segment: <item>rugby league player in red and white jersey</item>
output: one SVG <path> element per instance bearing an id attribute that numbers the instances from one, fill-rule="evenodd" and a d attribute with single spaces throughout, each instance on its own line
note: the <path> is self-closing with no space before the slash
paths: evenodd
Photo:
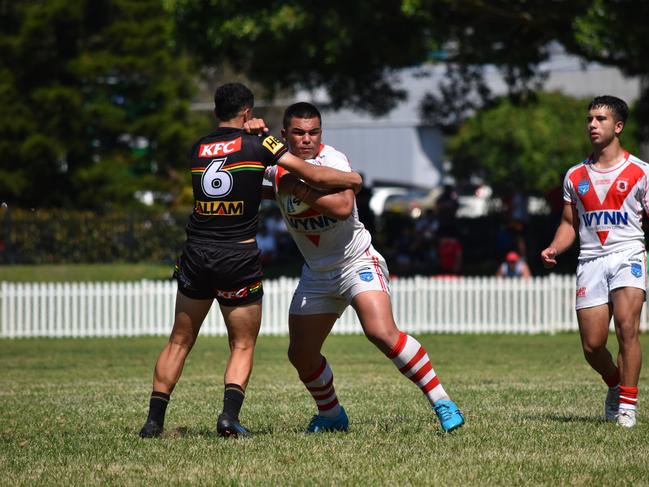
<path id="1" fill-rule="evenodd" d="M 640 315 L 646 294 L 646 259 L 642 215 L 649 210 L 649 166 L 623 149 L 619 139 L 628 115 L 628 107 L 624 101 L 611 95 L 594 98 L 588 108 L 587 127 L 593 149 L 592 156 L 568 170 L 564 182 L 564 196 L 565 206 L 561 222 L 551 244 L 540 253 L 545 267 L 553 267 L 556 263 L 556 257 L 568 249 L 579 234 L 580 248 L 577 271 L 576 309 L 579 328 L 585 358 L 594 370 L 598 372 L 609 387 L 605 402 L 605 418 L 624 427 L 635 427 L 639 377 L 641 366 L 641 349 L 639 339 Z M 619 347 L 616 365 L 606 346 L 611 316 L 613 319 Z"/>
<path id="2" fill-rule="evenodd" d="M 399 330 L 394 321 L 391 305 L 388 272 L 384 258 L 373 248 L 370 234 L 359 220 L 353 190 L 324 193 L 309 186 L 284 170 L 269 170 L 265 171 L 267 179 L 273 183 L 277 201 L 288 228 L 306 262 L 289 310 L 289 328 L 290 334 L 289 357 L 303 383 L 313 398 L 318 410 L 307 428 L 307 432 L 344 431 L 348 430 L 348 418 L 338 399 L 334 386 L 332 369 L 321 352 L 323 344 L 339 316 L 351 304 L 357 314 L 366 337 L 389 358 L 401 372 L 421 389 L 438 417 L 442 427 L 447 433 L 464 425 L 464 417 L 444 389 L 423 346 L 413 337 Z M 332 147 L 321 143 L 322 133 L 321 116 L 317 108 L 308 103 L 297 103 L 287 108 L 284 115 L 282 135 L 286 140 L 290 152 L 318 166 L 326 166 L 345 171 L 352 171 L 346 156 Z"/>

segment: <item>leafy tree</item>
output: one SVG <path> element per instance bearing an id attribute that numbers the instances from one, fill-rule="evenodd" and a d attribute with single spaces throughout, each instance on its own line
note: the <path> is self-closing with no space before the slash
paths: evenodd
<path id="1" fill-rule="evenodd" d="M 558 184 L 568 168 L 582 160 L 591 152 L 591 146 L 586 133 L 586 108 L 589 100 L 580 100 L 555 93 L 542 93 L 537 99 L 521 104 L 514 104 L 509 98 L 503 98 L 491 108 L 481 111 L 462 125 L 457 134 L 450 139 L 447 147 L 448 155 L 454 161 L 453 169 L 455 176 L 461 179 L 467 179 L 473 175 L 482 176 L 498 189 L 518 189 L 528 192 L 545 192 Z M 632 134 L 634 124 L 632 120 L 624 131 L 621 139 L 625 147 L 633 152 L 638 149 Z"/>
<path id="2" fill-rule="evenodd" d="M 180 38 L 206 63 L 231 62 L 241 72 L 270 86 L 325 87 L 334 107 L 351 106 L 379 113 L 389 110 L 404 94 L 395 88 L 395 70 L 429 61 L 435 54 L 454 64 L 467 65 L 491 63 L 501 67 L 515 94 L 524 94 L 539 81 L 537 65 L 548 57 L 548 43 L 571 29 L 573 19 L 587 10 L 588 1 L 554 2 L 551 9 L 545 2 L 518 0 L 471 1 L 461 0 L 370 0 L 351 2 L 339 0 L 307 2 L 300 0 L 245 1 L 241 0 L 176 0 L 175 8 Z M 475 72 L 467 72 L 467 81 L 475 77 Z"/>
<path id="3" fill-rule="evenodd" d="M 218 65 L 227 62 L 236 70 L 268 87 L 273 94 L 287 87 L 327 88 L 333 107 L 355 106 L 377 114 L 388 110 L 406 94 L 394 87 L 394 69 L 420 63 L 436 45 L 426 34 L 426 19 L 404 10 L 402 2 L 394 0 L 383 1 L 373 0 L 354 2 L 339 0 L 305 2 L 301 0 L 176 0 L 175 7 L 179 35 L 185 46 L 197 55 L 205 65 Z"/>
<path id="4" fill-rule="evenodd" d="M 188 107 L 193 91 L 192 68 L 174 44 L 174 25 L 170 16 L 162 9 L 160 0 L 60 0 L 15 2 L 0 0 L 0 192 L 11 204 L 36 207 L 81 205 L 89 209 L 101 209 L 132 204 L 135 189 L 169 189 L 168 173 L 185 164 L 188 148 L 197 131 Z"/>
<path id="5" fill-rule="evenodd" d="M 544 76 L 538 65 L 549 58 L 551 44 L 558 41 L 569 52 L 619 67 L 629 74 L 648 76 L 649 70 L 644 55 L 649 47 L 645 24 L 649 14 L 649 3 L 626 0 L 578 0 L 543 2 L 531 0 L 367 0 L 358 2 L 285 0 L 175 0 L 174 4 L 180 39 L 208 65 L 231 63 L 242 73 L 275 89 L 290 87 L 325 88 L 334 107 L 352 107 L 383 114 L 406 95 L 396 87 L 397 69 L 427 62 L 446 62 L 449 68 L 448 81 L 439 88 L 433 87 L 422 108 L 425 118 L 452 132 L 476 109 L 494 102 L 493 95 L 485 87 L 481 66 L 489 64 L 499 68 L 508 84 L 511 101 L 524 103 L 543 86 Z M 649 120 L 649 83 L 637 108 Z M 649 128 L 643 135 L 649 140 Z"/>

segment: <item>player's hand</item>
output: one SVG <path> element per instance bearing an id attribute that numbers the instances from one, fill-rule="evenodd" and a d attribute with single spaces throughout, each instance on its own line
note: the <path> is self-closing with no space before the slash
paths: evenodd
<path id="1" fill-rule="evenodd" d="M 355 194 L 358 194 L 362 188 L 363 184 L 363 182 L 362 178 L 359 173 L 354 172 L 350 173 L 355 176 L 356 180 L 352 183 L 352 190 L 353 188 Z"/>
<path id="2" fill-rule="evenodd" d="M 300 183 L 299 179 L 287 172 L 282 175 L 279 181 L 279 185 L 278 192 L 284 194 L 294 194 L 296 186 Z"/>
<path id="3" fill-rule="evenodd" d="M 268 127 L 266 127 L 264 120 L 260 118 L 253 118 L 245 122 L 243 127 L 246 132 L 251 134 L 255 134 L 261 136 L 269 131 Z"/>
<path id="4" fill-rule="evenodd" d="M 547 269 L 553 268 L 556 265 L 557 261 L 556 262 L 557 251 L 555 247 L 548 247 L 541 252 L 541 257 L 544 267 Z"/>

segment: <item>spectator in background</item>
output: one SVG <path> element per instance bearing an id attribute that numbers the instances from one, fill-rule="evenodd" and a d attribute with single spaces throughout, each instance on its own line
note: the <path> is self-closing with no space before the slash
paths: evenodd
<path id="1" fill-rule="evenodd" d="M 262 265 L 266 265 L 272 262 L 275 258 L 277 251 L 276 237 L 269 232 L 266 224 L 263 223 L 259 225 L 257 237 L 257 245 L 261 254 L 261 261 Z"/>
<path id="2" fill-rule="evenodd" d="M 451 275 L 460 275 L 463 261 L 463 247 L 457 236 L 457 230 L 453 227 L 447 226 L 441 228 L 437 251 L 438 257 L 439 270 L 440 274 Z"/>
<path id="3" fill-rule="evenodd" d="M 527 279 L 531 277 L 531 273 L 529 267 L 523 258 L 518 253 L 511 251 L 506 254 L 505 260 L 499 267 L 496 273 L 496 276 L 501 277 L 507 277 L 509 278 L 518 277 Z"/>
<path id="4" fill-rule="evenodd" d="M 459 197 L 453 186 L 448 184 L 444 186 L 443 190 L 436 203 L 436 211 L 441 226 L 454 224 L 457 212 L 459 208 Z"/>
<path id="5" fill-rule="evenodd" d="M 297 250 L 279 210 L 275 204 L 273 204 L 265 218 L 263 218 L 269 234 L 273 237 L 275 247 L 274 252 L 275 260 L 280 261 L 290 260 L 294 258 Z"/>
<path id="6" fill-rule="evenodd" d="M 435 213 L 432 209 L 428 209 L 421 218 L 415 221 L 414 236 L 415 244 L 414 246 L 417 259 L 417 265 L 419 272 L 431 274 L 437 269 L 438 256 L 437 255 L 437 234 L 439 227 L 439 222 Z"/>
<path id="7" fill-rule="evenodd" d="M 395 274 L 402 276 L 409 275 L 414 269 L 414 264 L 416 263 L 417 251 L 417 241 L 415 232 L 411 222 L 408 222 L 401 230 L 396 242 L 395 254 L 394 256 L 396 264 Z"/>

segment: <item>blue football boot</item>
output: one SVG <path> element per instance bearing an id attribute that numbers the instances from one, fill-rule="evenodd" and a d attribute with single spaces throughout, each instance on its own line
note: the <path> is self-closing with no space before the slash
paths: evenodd
<path id="1" fill-rule="evenodd" d="M 441 425 L 445 432 L 450 432 L 462 426 L 465 422 L 463 414 L 452 400 L 448 399 L 449 400 L 440 400 L 435 403 L 434 410 L 439 420 Z"/>
<path id="2" fill-rule="evenodd" d="M 349 421 L 345 411 L 341 405 L 341 412 L 336 416 L 331 418 L 318 415 L 313 416 L 306 430 L 306 433 L 331 432 L 338 431 L 347 431 L 349 426 Z"/>
<path id="3" fill-rule="evenodd" d="M 251 435 L 250 431 L 239 423 L 238 418 L 237 420 L 233 419 L 225 413 L 221 413 L 217 420 L 216 430 L 218 435 L 223 437 L 230 438 L 247 437 Z"/>

